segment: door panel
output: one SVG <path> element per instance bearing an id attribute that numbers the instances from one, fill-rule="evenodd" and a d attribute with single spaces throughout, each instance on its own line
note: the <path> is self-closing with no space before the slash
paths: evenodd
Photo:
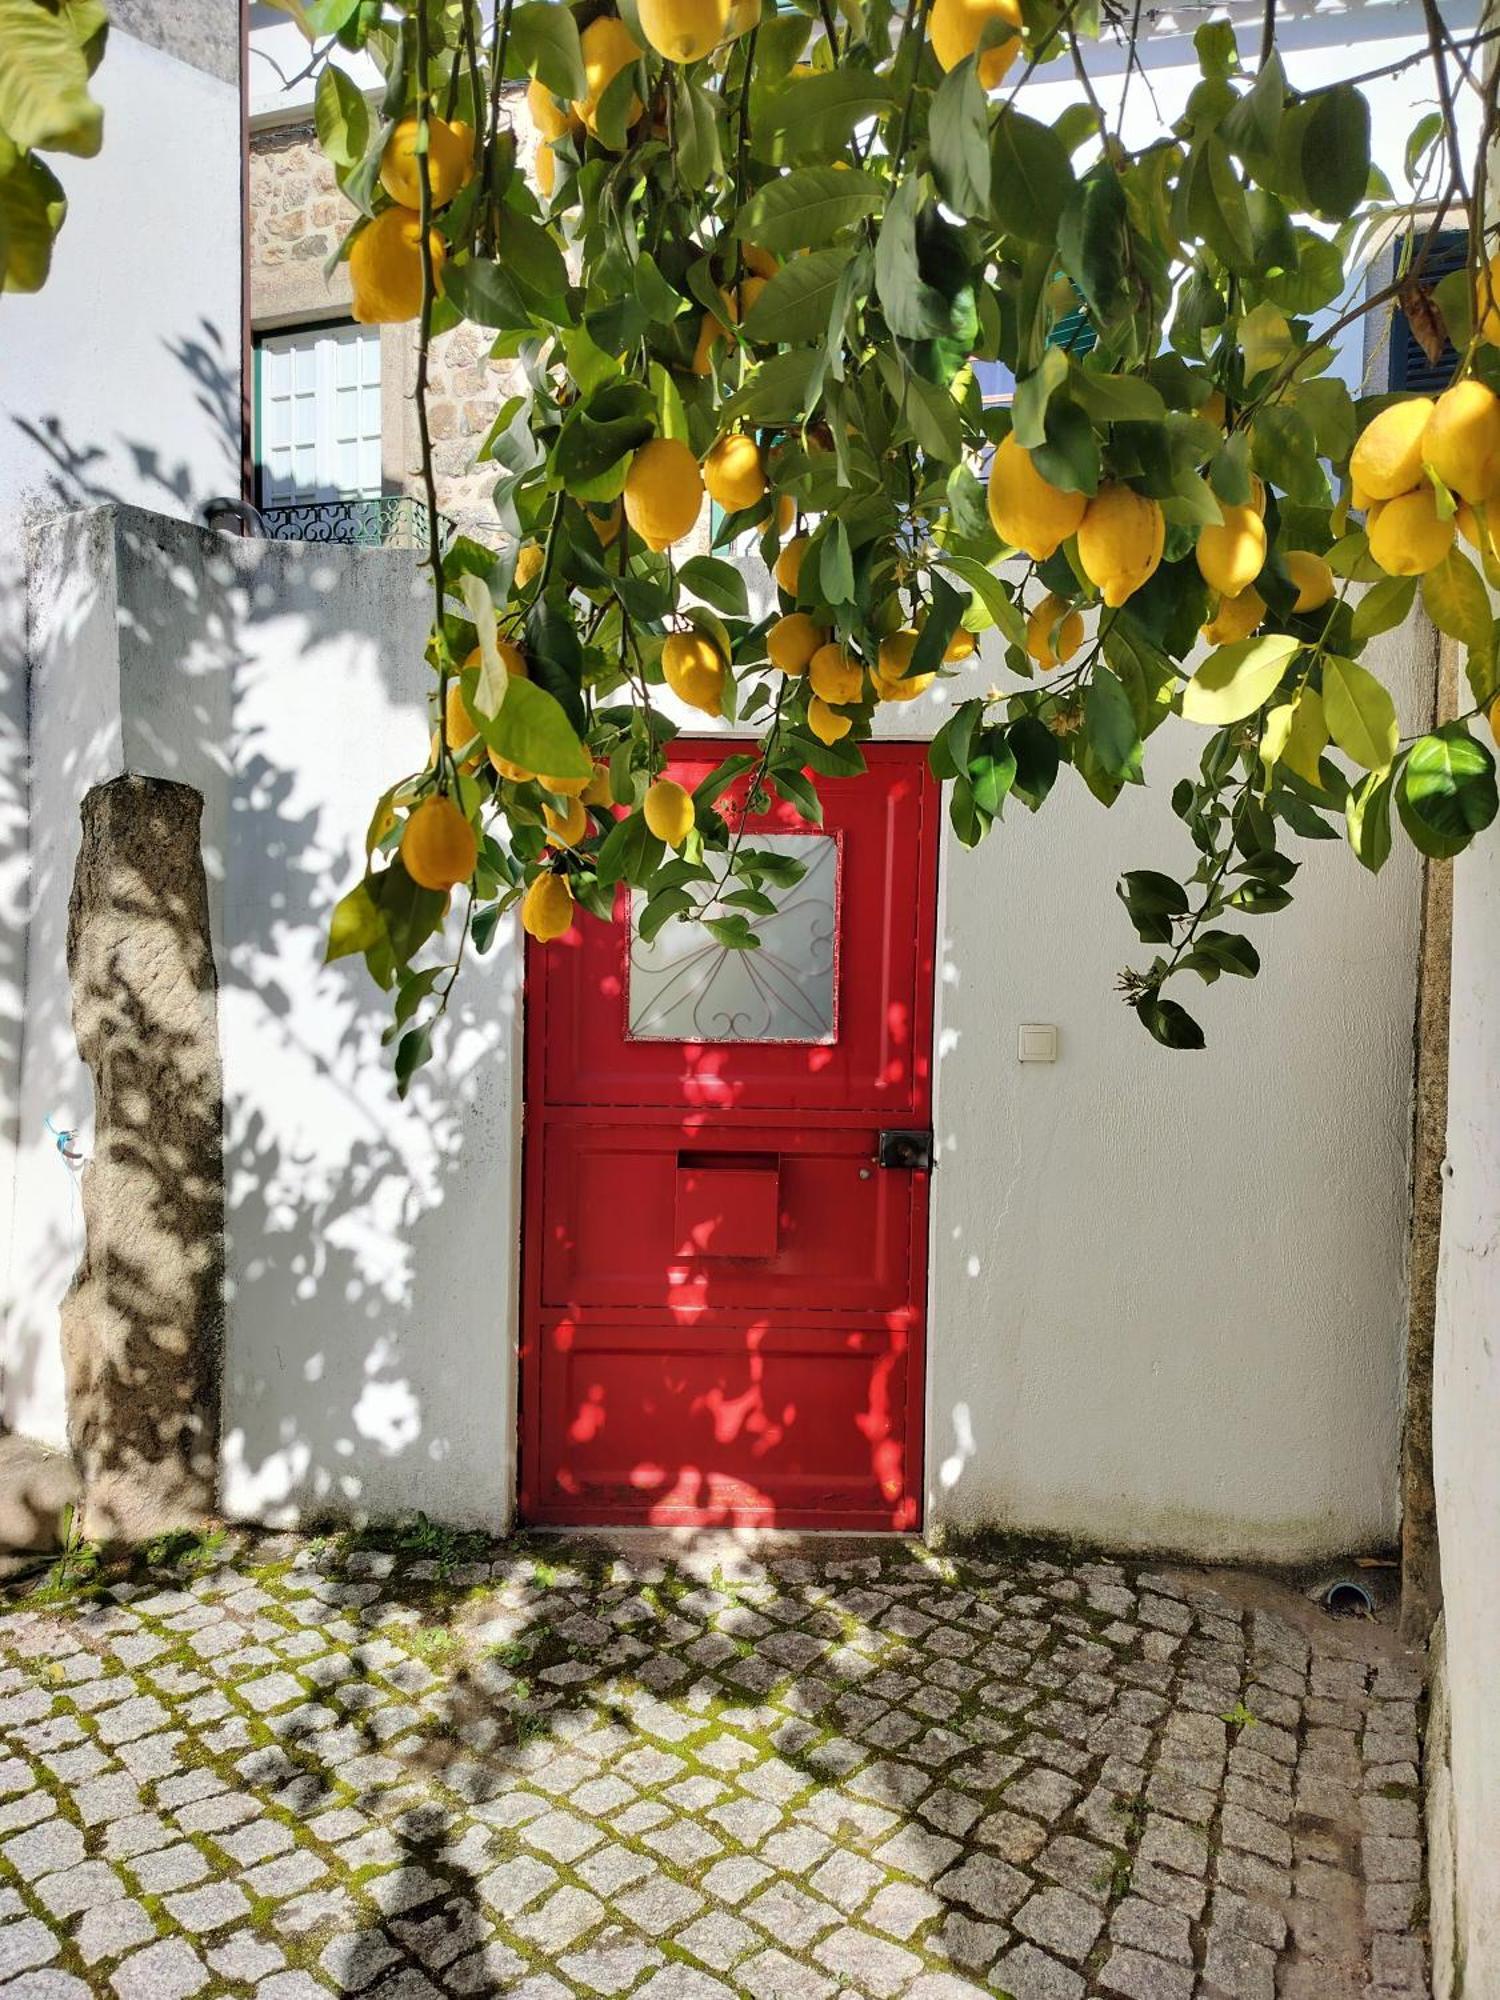
<path id="1" fill-rule="evenodd" d="M 920 746 L 868 745 L 865 775 L 819 782 L 826 823 L 814 829 L 783 803 L 744 823 L 742 837 L 806 857 L 806 872 L 762 923 L 760 952 L 730 955 L 685 925 L 658 951 L 635 940 L 623 891 L 612 926 L 581 919 L 564 940 L 527 951 L 526 1227 L 522 1364 L 522 1517 L 538 1523 L 699 1523 L 908 1528 L 919 1522 L 928 1174 L 878 1164 L 881 1129 L 929 1126 L 938 795 Z M 675 744 L 671 773 L 691 787 L 736 746 Z M 732 826 L 743 809 L 743 782 L 720 802 Z"/>

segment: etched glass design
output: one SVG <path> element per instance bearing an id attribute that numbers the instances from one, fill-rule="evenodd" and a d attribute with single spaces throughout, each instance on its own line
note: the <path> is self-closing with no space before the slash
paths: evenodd
<path id="1" fill-rule="evenodd" d="M 804 864 L 805 872 L 795 884 L 784 888 L 767 883 L 764 891 L 777 908 L 748 918 L 761 942 L 757 949 L 733 949 L 722 944 L 699 922 L 670 919 L 649 943 L 641 939 L 636 928 L 644 896 L 633 891 L 631 952 L 629 957 L 627 1034 L 630 1039 L 715 1043 L 831 1043 L 836 1037 L 835 991 L 839 842 L 831 836 L 781 833 L 751 836 L 756 850 L 785 854 Z M 712 884 L 689 885 L 708 915 L 735 915 L 735 906 L 711 905 Z"/>

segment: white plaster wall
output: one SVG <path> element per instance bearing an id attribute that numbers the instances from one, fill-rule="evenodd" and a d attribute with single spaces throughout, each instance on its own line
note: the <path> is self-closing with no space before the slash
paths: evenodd
<path id="1" fill-rule="evenodd" d="M 1444 1610 L 1448 1763 L 1439 1788 L 1447 1821 L 1433 1854 L 1448 1864 L 1434 1880 L 1434 1937 L 1436 1986 L 1439 1996 L 1500 1994 L 1500 1711 L 1495 1700 L 1500 1681 L 1500 1449 L 1500 1012 L 1500 854 L 1489 840 L 1455 861 L 1447 1146 L 1434 1367 L 1434 1448 Z"/>
<path id="2" fill-rule="evenodd" d="M 226 1514 L 279 1522 L 412 1511 L 498 1529 L 506 1524 L 514 1482 L 514 1312 L 517 1025 L 509 933 L 469 966 L 436 1063 L 399 1103 L 380 1038 L 390 1007 L 358 963 L 322 964 L 328 910 L 359 874 L 372 804 L 394 775 L 425 758 L 428 595 L 409 554 L 240 540 L 125 509 L 101 509 L 38 529 L 33 577 L 38 870 L 23 1090 L 27 1129 L 58 1104 L 89 1146 L 90 1083 L 72 1045 L 63 945 L 82 791 L 122 769 L 178 778 L 202 791 L 224 1068 L 228 1244 L 221 1501 Z M 77 1247 L 59 1234 L 55 1204 L 39 1198 L 21 1213 L 30 1275 L 23 1303 L 38 1376 L 30 1406 L 56 1396 L 57 1308 Z M 63 1167 L 34 1147 L 23 1187 L 70 1192 Z"/>
<path id="3" fill-rule="evenodd" d="M 33 859 L 27 754 L 29 728 L 25 568 L 25 524 L 59 508 L 119 499 L 191 516 L 209 496 L 239 491 L 239 112 L 236 86 L 115 28 L 94 87 L 105 109 L 105 147 L 96 159 L 59 162 L 70 205 L 46 287 L 35 296 L 7 295 L 0 321 L 0 1321 L 0 1422 L 60 1442 L 64 1420 L 54 1322 L 41 1335 L 34 1300 L 66 1283 L 78 1248 L 77 1201 L 34 1102 L 23 1112 L 19 1097 L 23 1037 L 56 1010 L 26 1006 L 26 926 Z M 98 745 L 92 711 L 69 753 L 82 773 Z M 84 620 L 105 616 L 97 595 L 68 613 Z M 57 860 L 42 841 L 34 849 L 39 874 Z M 46 996 L 56 968 L 44 961 L 34 975 Z M 48 1072 L 52 1050 L 37 1053 L 37 1075 Z M 46 1103 L 48 1114 L 68 1111 L 60 1099 Z"/>

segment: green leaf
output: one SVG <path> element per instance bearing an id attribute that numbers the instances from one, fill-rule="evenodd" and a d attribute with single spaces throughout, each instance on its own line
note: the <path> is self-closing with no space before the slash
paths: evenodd
<path id="1" fill-rule="evenodd" d="M 1497 794 L 1494 759 L 1486 747 L 1469 735 L 1462 724 L 1452 723 L 1420 739 L 1411 749 L 1402 776 L 1403 822 L 1411 832 L 1413 823 L 1445 844 L 1443 852 L 1455 852 L 1494 820 L 1500 800 Z"/>
<path id="2" fill-rule="evenodd" d="M 495 717 L 475 716 L 488 747 L 504 758 L 534 772 L 566 778 L 588 777 L 594 766 L 557 699 L 532 681 L 513 675 Z"/>
<path id="3" fill-rule="evenodd" d="M 734 234 L 780 257 L 798 250 L 823 246 L 841 229 L 875 211 L 885 197 L 882 184 L 862 171 L 822 167 L 801 168 L 771 181 L 755 192 L 739 211 Z"/>
<path id="4" fill-rule="evenodd" d="M 831 248 L 815 251 L 786 263 L 768 282 L 745 316 L 742 329 L 746 339 L 757 345 L 791 344 L 819 339 L 826 333 L 836 293 L 852 253 L 849 248 Z"/>
<path id="5" fill-rule="evenodd" d="M 761 940 L 746 917 L 737 913 L 728 916 L 704 919 L 704 928 L 725 948 L 733 950 L 752 950 L 760 948 Z"/>
<path id="6" fill-rule="evenodd" d="M 1116 885 L 1116 894 L 1125 905 L 1140 939 L 1149 943 L 1170 943 L 1174 934 L 1173 919 L 1187 915 L 1190 906 L 1186 889 L 1173 878 L 1152 870 L 1134 870 L 1122 875 Z"/>
<path id="7" fill-rule="evenodd" d="M 563 254 L 549 230 L 506 204 L 498 204 L 498 257 L 504 270 L 520 288 L 524 296 L 543 309 L 544 315 L 555 322 L 560 313 L 560 303 L 568 289 L 569 277 Z"/>
<path id="8" fill-rule="evenodd" d="M 472 258 L 465 262 L 449 261 L 443 272 L 444 299 L 462 316 L 482 327 L 497 331 L 530 327 L 533 315 L 533 307 L 509 272 L 496 260 Z"/>
<path id="9" fill-rule="evenodd" d="M 1318 215 L 1341 220 L 1351 215 L 1364 193 L 1370 173 L 1370 112 L 1367 98 L 1350 84 L 1338 84 L 1305 100 L 1308 114 L 1301 136 L 1301 178 L 1311 206 Z"/>
<path id="10" fill-rule="evenodd" d="M 430 1061 L 434 1052 L 431 1030 L 427 1024 L 406 1031 L 398 1044 L 394 1063 L 398 1097 L 405 1098 L 417 1071 Z"/>
<path id="11" fill-rule="evenodd" d="M 653 893 L 640 912 L 637 924 L 638 935 L 645 943 L 650 943 L 670 919 L 687 913 L 696 907 L 696 900 L 686 888 L 669 886 Z"/>
<path id="12" fill-rule="evenodd" d="M 1057 347 L 1047 347 L 1040 364 L 1017 383 L 1013 406 L 1013 434 L 1017 443 L 1033 451 L 1045 442 L 1047 409 L 1051 399 L 1068 379 L 1070 366 L 1067 356 Z"/>
<path id="13" fill-rule="evenodd" d="M 1157 993 L 1150 993 L 1133 1003 L 1134 1011 L 1156 1041 L 1166 1047 L 1179 1050 L 1198 1050 L 1206 1046 L 1201 1025 L 1178 1003 L 1169 999 L 1162 999 Z"/>
<path id="14" fill-rule="evenodd" d="M 1060 751 L 1056 737 L 1036 716 L 1021 715 L 1009 727 L 1007 734 L 1016 767 L 1012 791 L 1030 811 L 1038 811 L 1053 787 L 1060 766 Z"/>
<path id="15" fill-rule="evenodd" d="M 1359 861 L 1372 872 L 1378 872 L 1389 855 L 1391 847 L 1391 809 L 1393 786 L 1389 769 L 1371 772 L 1349 795 L 1346 806 L 1346 823 L 1350 845 Z"/>
<path id="16" fill-rule="evenodd" d="M 1013 643 L 1024 648 L 1026 636 L 1025 621 L 1001 578 L 979 560 L 943 550 L 939 558 L 943 566 L 963 581 L 983 606 L 991 622 Z"/>
<path id="17" fill-rule="evenodd" d="M 855 597 L 855 579 L 852 556 L 847 530 L 842 519 L 834 515 L 817 544 L 819 594 L 822 602 L 834 607 L 852 605 Z"/>
<path id="18" fill-rule="evenodd" d="M 88 84 L 92 66 L 89 44 L 103 33 L 104 11 L 96 6 L 42 4 L 42 0 L 0 0 L 0 129 L 22 154 L 37 149 L 91 157 L 100 151 L 103 110 L 89 94 Z"/>
<path id="19" fill-rule="evenodd" d="M 335 168 L 350 168 L 364 158 L 370 139 L 369 107 L 363 95 L 346 73 L 332 63 L 326 63 L 320 74 L 314 104 L 315 124 L 320 145 Z"/>
<path id="20" fill-rule="evenodd" d="M 692 191 L 701 190 L 723 170 L 716 97 L 696 83 L 690 82 L 678 72 L 675 77 L 677 112 L 675 131 L 674 165 L 680 185 Z"/>
<path id="21" fill-rule="evenodd" d="M 1130 307 L 1131 297 L 1127 281 L 1131 242 L 1127 204 L 1117 173 L 1102 161 L 1071 192 L 1057 226 L 1057 248 L 1065 268 L 1074 281 L 1097 327 L 1108 328 Z"/>
<path id="22" fill-rule="evenodd" d="M 934 175 L 948 207 L 961 216 L 983 216 L 989 211 L 992 174 L 987 100 L 977 74 L 975 58 L 969 57 L 958 64 L 945 77 L 934 98 L 929 115 L 928 140 Z"/>
<path id="23" fill-rule="evenodd" d="M 1488 590 L 1477 568 L 1455 544 L 1441 563 L 1421 577 L 1423 606 L 1437 629 L 1460 642 L 1470 651 L 1471 677 L 1477 659 L 1482 681 L 1486 682 L 1495 651 L 1495 631 Z"/>
<path id="24" fill-rule="evenodd" d="M 1257 951 L 1248 939 L 1237 933 L 1211 929 L 1199 933 L 1192 950 L 1181 963 L 1196 971 L 1209 983 L 1222 972 L 1242 977 L 1253 977 L 1258 974 L 1261 962 Z"/>
<path id="25" fill-rule="evenodd" d="M 570 9 L 551 0 L 530 0 L 530 4 L 513 7 L 510 17 L 510 33 L 506 69 L 510 75 L 534 74 L 558 97 L 571 101 L 584 98 L 587 86 L 578 29 Z"/>
<path id="26" fill-rule="evenodd" d="M 1201 665 L 1182 692 L 1182 713 L 1186 720 L 1210 727 L 1218 727 L 1241 720 L 1262 706 L 1276 690 L 1302 643 L 1291 636 L 1272 634 L 1220 647 Z"/>
<path id="27" fill-rule="evenodd" d="M 1101 373 L 1075 364 L 1069 378 L 1069 392 L 1095 423 L 1136 422 L 1156 422 L 1165 418 L 1166 406 L 1159 391 L 1143 377 Z"/>
<path id="28" fill-rule="evenodd" d="M 1067 147 L 1055 130 L 1013 110 L 1003 110 L 996 121 L 991 146 L 991 205 L 1004 233 L 1026 242 L 1046 244 L 1054 242 L 1060 217 L 1076 183 Z"/>
<path id="29" fill-rule="evenodd" d="M 843 152 L 856 126 L 889 110 L 895 101 L 891 85 L 868 71 L 846 64 L 835 70 L 791 80 L 765 101 L 752 125 L 752 143 L 761 156 L 781 161 L 804 157 L 824 160 Z"/>
<path id="30" fill-rule="evenodd" d="M 1323 702 L 1325 719 L 1333 741 L 1356 763 L 1373 772 L 1386 768 L 1395 756 L 1399 733 L 1395 706 L 1387 689 L 1366 669 L 1353 660 L 1332 656 L 1325 658 L 1323 669 Z"/>
<path id="31" fill-rule="evenodd" d="M 635 810 L 616 822 L 602 842 L 595 858 L 596 873 L 600 884 L 607 888 L 622 880 L 641 886 L 648 885 L 660 865 L 665 850 L 662 841 L 650 831 L 642 811 Z"/>
<path id="32" fill-rule="evenodd" d="M 371 896 L 367 880 L 362 880 L 339 900 L 330 916 L 328 941 L 325 953 L 325 964 L 346 956 L 365 953 L 386 939 L 385 919 Z"/>
<path id="33" fill-rule="evenodd" d="M 1271 709 L 1267 715 L 1260 748 L 1261 760 L 1268 778 L 1279 761 L 1311 787 L 1321 789 L 1319 760 L 1329 740 L 1321 696 L 1311 686 L 1304 686 L 1293 702 Z"/>
<path id="34" fill-rule="evenodd" d="M 66 216 L 67 204 L 63 188 L 48 166 L 36 155 L 22 157 L 0 131 L 0 263 L 3 267 L 3 291 L 28 294 L 40 290 L 48 275 L 54 239 Z"/>
<path id="35" fill-rule="evenodd" d="M 695 556 L 682 565 L 678 573 L 680 582 L 693 594 L 718 610 L 730 616 L 748 616 L 748 599 L 744 575 L 737 566 L 724 560 L 707 556 Z"/>
<path id="36" fill-rule="evenodd" d="M 1103 771 L 1114 780 L 1133 781 L 1140 776 L 1142 746 L 1134 709 L 1120 681 L 1108 666 L 1096 665 L 1084 698 L 1084 738 Z"/>
<path id="37" fill-rule="evenodd" d="M 1419 579 L 1413 576 L 1391 576 L 1365 590 L 1353 610 L 1351 624 L 1352 639 L 1358 644 L 1404 623 L 1414 604 Z"/>

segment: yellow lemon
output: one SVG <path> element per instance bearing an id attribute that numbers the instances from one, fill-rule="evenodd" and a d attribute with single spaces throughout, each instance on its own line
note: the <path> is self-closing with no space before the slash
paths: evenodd
<path id="1" fill-rule="evenodd" d="M 762 0 L 731 0 L 728 34 L 733 39 L 746 33 L 760 22 L 762 9 Z"/>
<path id="2" fill-rule="evenodd" d="M 1498 697 L 1490 704 L 1487 714 L 1487 718 L 1492 735 L 1500 744 L 1500 697 Z"/>
<path id="3" fill-rule="evenodd" d="M 864 690 L 864 670 L 861 664 L 851 658 L 841 645 L 831 643 L 820 647 L 812 656 L 808 670 L 810 682 L 816 696 L 826 703 L 834 705 L 853 703 L 861 700 Z"/>
<path id="4" fill-rule="evenodd" d="M 731 11 L 730 0 L 638 0 L 638 13 L 642 29 L 652 48 L 665 59 L 680 64 L 695 62 L 710 54 L 727 33 Z"/>
<path id="5" fill-rule="evenodd" d="M 1264 565 L 1267 547 L 1265 524 L 1253 504 L 1237 505 L 1221 502 L 1221 522 L 1203 527 L 1196 548 L 1196 562 L 1205 581 L 1223 595 L 1234 596 L 1254 582 Z"/>
<path id="6" fill-rule="evenodd" d="M 811 733 L 826 745 L 831 745 L 847 735 L 852 727 L 851 719 L 829 707 L 820 697 L 815 695 L 808 701 L 807 722 Z"/>
<path id="7" fill-rule="evenodd" d="M 1227 419 L 1227 402 L 1222 390 L 1213 388 L 1194 414 L 1222 430 Z"/>
<path id="8" fill-rule="evenodd" d="M 408 875 L 421 887 L 445 893 L 471 876 L 477 863 L 477 840 L 468 819 L 447 795 L 435 794 L 423 800 L 411 813 L 401 834 L 400 853 Z"/>
<path id="9" fill-rule="evenodd" d="M 544 565 L 544 552 L 541 546 L 534 542 L 526 542 L 518 549 L 514 573 L 515 588 L 524 590 L 540 573 Z"/>
<path id="10" fill-rule="evenodd" d="M 669 688 L 688 705 L 714 717 L 721 716 L 725 681 L 725 662 L 717 647 L 699 631 L 673 633 L 665 640 L 661 655 L 663 674 Z"/>
<path id="11" fill-rule="evenodd" d="M 653 550 L 664 550 L 690 533 L 698 520 L 704 497 L 704 485 L 698 462 L 688 445 L 678 439 L 657 438 L 640 447 L 633 456 L 625 482 L 623 498 L 626 519 Z"/>
<path id="12" fill-rule="evenodd" d="M 1460 503 L 1457 508 L 1455 518 L 1459 535 L 1482 557 L 1487 565 L 1500 562 L 1500 552 L 1495 545 L 1492 531 L 1488 524 L 1488 510 L 1483 516 L 1467 503 Z"/>
<path id="13" fill-rule="evenodd" d="M 1017 32 L 1023 25 L 1019 0 L 933 0 L 928 21 L 929 41 L 943 70 L 950 70 L 976 50 L 983 32 L 994 21 Z M 1017 33 L 1013 32 L 983 53 L 978 64 L 979 80 L 986 91 L 997 88 L 1021 48 Z"/>
<path id="14" fill-rule="evenodd" d="M 976 640 L 973 634 L 961 626 L 955 630 L 946 647 L 942 656 L 943 664 L 958 664 L 972 656 L 976 649 Z"/>
<path id="15" fill-rule="evenodd" d="M 1321 608 L 1332 600 L 1337 589 L 1332 569 L 1325 559 L 1309 551 L 1293 550 L 1283 554 L 1283 565 L 1288 575 L 1297 588 L 1297 596 L 1292 609 L 1297 613 L 1307 613 Z"/>
<path id="16" fill-rule="evenodd" d="M 1442 520 L 1438 517 L 1436 495 L 1429 486 L 1394 497 L 1372 512 L 1366 528 L 1370 553 L 1381 568 L 1394 575 L 1421 575 L 1443 561 L 1452 547 L 1456 531 L 1455 519 Z"/>
<path id="17" fill-rule="evenodd" d="M 1082 615 L 1054 593 L 1047 593 L 1028 616 L 1026 632 L 1026 653 L 1045 671 L 1067 661 L 1079 650 L 1085 634 Z"/>
<path id="18" fill-rule="evenodd" d="M 1214 646 L 1236 643 L 1248 637 L 1257 629 L 1266 615 L 1267 605 L 1252 585 L 1235 596 L 1221 598 L 1214 617 L 1200 628 L 1205 641 Z"/>
<path id="19" fill-rule="evenodd" d="M 571 106 L 563 106 L 538 77 L 533 77 L 527 88 L 525 100 L 533 124 L 542 138 L 549 140 L 561 139 L 581 124 Z"/>
<path id="20" fill-rule="evenodd" d="M 557 160 L 550 143 L 543 141 L 538 144 L 534 163 L 537 188 L 545 200 L 550 200 L 555 190 L 557 179 Z"/>
<path id="21" fill-rule="evenodd" d="M 623 501 L 617 498 L 604 514 L 597 513 L 590 507 L 585 507 L 585 516 L 603 549 L 609 548 L 618 536 L 623 518 Z"/>
<path id="22" fill-rule="evenodd" d="M 919 635 L 914 629 L 906 628 L 892 633 L 880 642 L 874 683 L 877 698 L 883 702 L 905 702 L 915 699 L 934 683 L 937 675 L 929 673 L 912 676 L 907 672 Z"/>
<path id="23" fill-rule="evenodd" d="M 1422 481 L 1423 438 L 1435 407 L 1430 398 L 1416 397 L 1388 407 L 1372 418 L 1353 448 L 1350 461 L 1351 480 L 1362 495 L 1370 500 L 1387 501 L 1410 491 Z"/>
<path id="24" fill-rule="evenodd" d="M 776 275 L 781 267 L 779 260 L 771 253 L 756 245 L 744 244 L 741 251 L 743 263 L 750 272 L 763 279 L 768 280 Z"/>
<path id="25" fill-rule="evenodd" d="M 679 849 L 693 829 L 695 818 L 692 798 L 683 786 L 670 778 L 660 778 L 649 787 L 643 803 L 644 818 L 650 832 L 670 847 Z"/>
<path id="26" fill-rule="evenodd" d="M 603 14 L 582 30 L 580 37 L 586 84 L 585 95 L 574 102 L 573 109 L 589 132 L 597 138 L 597 111 L 601 99 L 610 85 L 621 72 L 639 59 L 643 52 L 619 17 Z M 643 107 L 638 96 L 633 96 L 624 121 L 628 128 L 641 117 Z"/>
<path id="27" fill-rule="evenodd" d="M 354 319 L 363 324 L 392 323 L 413 319 L 421 312 L 423 277 L 419 220 L 406 208 L 399 205 L 380 212 L 354 238 L 348 257 Z M 435 285 L 439 291 L 446 252 L 441 238 L 434 229 L 428 233 Z"/>
<path id="28" fill-rule="evenodd" d="M 474 171 L 474 133 L 467 124 L 434 117 L 429 120 L 428 173 L 432 209 L 442 208 L 468 182 Z M 406 117 L 397 123 L 383 150 L 379 174 L 380 182 L 393 201 L 414 212 L 420 208 L 420 171 L 415 147 L 419 125 L 417 117 Z"/>
<path id="29" fill-rule="evenodd" d="M 1088 504 L 1086 496 L 1054 487 L 1035 470 L 1030 453 L 1009 434 L 996 449 L 988 479 L 987 500 L 991 522 L 1001 540 L 1040 562 L 1050 558 L 1067 539 L 1077 531 Z"/>
<path id="30" fill-rule="evenodd" d="M 735 512 L 755 506 L 768 490 L 761 450 L 753 438 L 743 433 L 734 433 L 718 439 L 703 461 L 704 484 L 711 499 L 726 512 Z"/>
<path id="31" fill-rule="evenodd" d="M 767 633 L 767 649 L 771 664 L 785 674 L 798 675 L 805 672 L 814 654 L 827 642 L 828 632 L 804 612 L 794 612 L 780 618 Z"/>
<path id="32" fill-rule="evenodd" d="M 807 536 L 798 536 L 787 542 L 778 555 L 773 571 L 775 582 L 786 595 L 795 599 L 798 592 L 802 563 L 808 544 Z"/>
<path id="33" fill-rule="evenodd" d="M 1490 344 L 1500 345 L 1500 251 L 1489 259 L 1484 271 L 1478 275 L 1476 282 L 1475 313 L 1476 328 L 1482 338 Z"/>
<path id="34" fill-rule="evenodd" d="M 591 821 L 580 797 L 571 797 L 565 810 L 560 812 L 550 805 L 543 805 L 543 814 L 548 833 L 549 843 L 555 846 L 575 847 L 591 831 Z"/>
<path id="35" fill-rule="evenodd" d="M 1451 492 L 1474 505 L 1487 500 L 1500 486 L 1500 398 L 1485 384 L 1471 378 L 1453 385 L 1438 398 L 1423 434 L 1422 453 L 1426 465 Z"/>
<path id="36" fill-rule="evenodd" d="M 538 875 L 528 889 L 520 907 L 523 930 L 537 942 L 545 943 L 563 935 L 572 925 L 575 902 L 566 877 L 549 871 Z"/>
<path id="37" fill-rule="evenodd" d="M 1098 587 L 1105 604 L 1112 607 L 1122 604 L 1149 579 L 1159 565 L 1164 548 L 1165 522 L 1159 505 L 1123 484 L 1106 484 L 1089 504 L 1078 532 L 1078 558 L 1085 575 Z"/>

